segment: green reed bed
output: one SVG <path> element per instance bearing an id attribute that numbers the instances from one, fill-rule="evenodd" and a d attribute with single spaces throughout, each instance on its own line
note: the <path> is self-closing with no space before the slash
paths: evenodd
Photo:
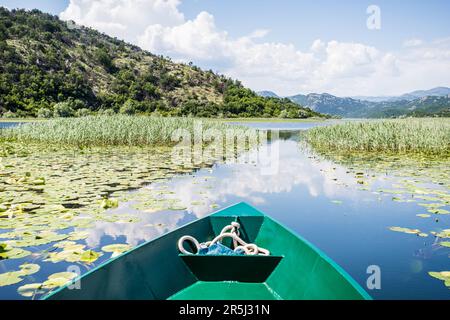
<path id="1" fill-rule="evenodd" d="M 183 133 L 188 135 L 193 139 L 208 131 L 225 136 L 226 133 L 238 136 L 245 135 L 251 129 L 235 126 L 231 126 L 215 120 L 187 118 L 171 118 L 115 115 L 117 116 L 94 116 L 79 118 L 64 118 L 34 123 L 24 124 L 12 129 L 5 129 L 0 131 L 0 138 L 7 141 L 32 142 L 60 145 L 91 146 L 153 146 L 172 145 L 177 143 L 176 137 Z"/>
<path id="2" fill-rule="evenodd" d="M 306 141 L 314 148 L 321 151 L 327 151 L 343 153 L 362 152 L 381 152 L 401 154 L 420 154 L 446 156 L 450 156 L 450 119 L 402 119 L 356 122 L 348 122 L 331 126 L 313 128 L 306 133 Z"/>

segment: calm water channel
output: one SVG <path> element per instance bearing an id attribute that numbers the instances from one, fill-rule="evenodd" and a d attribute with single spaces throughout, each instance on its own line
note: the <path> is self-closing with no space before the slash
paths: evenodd
<path id="1" fill-rule="evenodd" d="M 152 239 L 175 228 L 242 200 L 251 204 L 279 221 L 316 245 L 339 264 L 365 288 L 368 277 L 367 268 L 374 265 L 381 269 L 381 289 L 367 291 L 376 299 L 450 299 L 450 291 L 442 282 L 429 276 L 428 271 L 444 271 L 450 269 L 450 249 L 438 245 L 439 239 L 431 235 L 424 237 L 390 231 L 389 227 L 395 226 L 415 228 L 428 231 L 450 228 L 450 215 L 441 215 L 437 218 L 422 219 L 415 216 L 427 211 L 415 202 L 395 201 L 394 195 L 373 191 L 381 189 L 392 189 L 399 181 L 409 178 L 402 175 L 397 177 L 395 171 L 373 174 L 369 171 L 364 173 L 371 176 L 371 188 L 362 188 L 351 168 L 315 157 L 300 147 L 301 131 L 326 123 L 294 122 L 269 124 L 261 123 L 243 123 L 249 126 L 280 131 L 280 138 L 269 145 L 252 151 L 233 162 L 216 164 L 211 168 L 203 169 L 191 174 L 181 175 L 169 180 L 146 187 L 149 193 L 158 190 L 169 190 L 161 196 L 180 200 L 185 210 L 163 211 L 148 214 L 135 209 L 135 201 L 122 204 L 111 212 L 137 215 L 141 218 L 141 222 L 128 224 L 103 222 L 96 223 L 95 228 L 88 230 L 89 235 L 85 242 L 90 248 L 99 251 L 102 246 L 113 243 L 127 243 L 133 246 Z M 44 281 L 50 273 L 64 271 L 65 265 L 42 261 L 37 257 L 42 270 L 21 284 Z M 17 286 L 0 287 L 0 299 L 12 298 L 17 299 L 24 298 L 17 294 Z M 264 172 L 263 166 L 267 166 L 268 150 L 278 153 L 275 172 Z M 15 261 L 0 261 L 0 273 L 16 268 Z M 446 194 L 449 190 L 433 181 L 428 184 Z M 110 257 L 104 254 L 94 265 L 104 262 Z M 82 272 L 86 272 L 90 267 L 82 266 Z"/>

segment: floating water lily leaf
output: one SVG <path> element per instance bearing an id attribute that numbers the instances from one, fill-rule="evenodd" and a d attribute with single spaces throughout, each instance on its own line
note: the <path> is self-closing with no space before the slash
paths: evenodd
<path id="1" fill-rule="evenodd" d="M 415 198 L 421 199 L 427 201 L 440 201 L 440 199 L 435 197 L 425 196 L 424 196 L 418 195 L 420 196 L 415 196 Z"/>
<path id="2" fill-rule="evenodd" d="M 94 226 L 94 220 L 90 218 L 85 218 L 81 219 L 78 219 L 71 222 L 70 224 L 72 227 L 81 228 L 90 228 Z"/>
<path id="3" fill-rule="evenodd" d="M 428 212 L 435 214 L 443 215 L 446 214 L 450 214 L 450 211 L 443 209 L 438 209 L 432 208 L 434 209 L 429 209 Z"/>
<path id="4" fill-rule="evenodd" d="M 50 290 L 61 287 L 71 282 L 71 280 L 63 277 L 56 277 L 47 280 L 43 282 L 42 287 L 42 288 Z"/>
<path id="5" fill-rule="evenodd" d="M 79 245 L 75 244 L 70 248 L 65 247 L 63 251 L 57 252 L 51 252 L 48 254 L 48 258 L 43 261 L 50 261 L 54 263 L 57 263 L 62 261 L 73 262 L 79 262 L 83 253 L 84 253 L 84 245 Z"/>
<path id="6" fill-rule="evenodd" d="M 29 251 L 18 248 L 10 248 L 12 249 L 7 249 L 1 252 L 0 253 L 0 260 L 3 259 L 20 259 L 25 257 L 31 254 L 31 252 Z"/>
<path id="7" fill-rule="evenodd" d="M 441 238 L 450 238 L 450 229 L 446 229 L 439 232 L 430 232 L 435 236 Z"/>
<path id="8" fill-rule="evenodd" d="M 77 243 L 74 241 L 67 240 L 69 241 L 61 241 L 53 245 L 53 247 L 58 248 L 65 248 L 65 247 L 74 245 Z"/>
<path id="9" fill-rule="evenodd" d="M 340 200 L 333 200 L 332 203 L 339 205 L 341 205 L 343 202 Z"/>
<path id="10" fill-rule="evenodd" d="M 450 287 L 450 271 L 444 271 L 442 272 L 429 272 L 429 275 L 437 279 L 444 281 L 444 284 L 448 287 Z"/>
<path id="11" fill-rule="evenodd" d="M 187 207 L 181 206 L 171 206 L 173 207 L 169 207 L 168 210 L 175 211 L 183 211 L 187 209 Z"/>
<path id="12" fill-rule="evenodd" d="M 119 206 L 119 202 L 118 199 L 110 198 L 112 199 L 103 199 L 100 205 L 100 207 L 104 209 L 117 208 Z"/>
<path id="13" fill-rule="evenodd" d="M 406 199 L 395 197 L 393 197 L 392 200 L 396 202 L 400 202 L 405 203 L 415 202 L 415 200 L 411 199 Z"/>
<path id="14" fill-rule="evenodd" d="M 441 242 L 438 244 L 444 247 L 449 247 L 450 249 L 450 242 L 448 241 L 444 241 L 446 242 Z"/>
<path id="15" fill-rule="evenodd" d="M 392 231 L 404 233 L 409 234 L 417 234 L 417 235 L 421 233 L 421 231 L 417 229 L 412 229 L 400 227 L 390 227 L 389 229 Z"/>
<path id="16" fill-rule="evenodd" d="M 43 287 L 42 283 L 30 283 L 32 284 L 27 284 L 19 287 L 17 291 L 21 296 L 29 298 L 34 296 L 36 294 L 42 294 L 46 292 L 41 288 Z"/>
<path id="17" fill-rule="evenodd" d="M 12 272 L 8 272 L 0 274 L 0 287 L 7 286 L 21 282 L 24 279 L 22 278 L 21 277 L 21 273 L 16 271 Z"/>
<path id="18" fill-rule="evenodd" d="M 381 189 L 376 190 L 381 193 L 397 194 L 402 194 L 405 192 L 403 191 L 397 190 Z"/>
<path id="19" fill-rule="evenodd" d="M 90 264 L 96 261 L 101 255 L 102 254 L 91 250 L 88 250 L 83 253 L 80 258 L 80 261 Z"/>
<path id="20" fill-rule="evenodd" d="M 428 208 L 438 208 L 444 206 L 444 204 L 438 203 L 420 203 L 419 206 L 422 206 Z"/>
<path id="21" fill-rule="evenodd" d="M 27 234 L 23 235 L 23 238 L 18 240 L 14 240 L 13 245 L 17 247 L 22 247 L 37 246 L 47 244 L 53 242 L 60 241 L 65 239 L 69 236 L 62 234 L 58 234 L 54 232 L 42 231 L 42 232 L 35 234 Z"/>
<path id="22" fill-rule="evenodd" d="M 127 244 L 113 244 L 111 245 L 107 245 L 101 248 L 102 251 L 110 253 L 119 253 L 119 254 L 127 251 L 131 249 L 131 246 Z"/>
<path id="23" fill-rule="evenodd" d="M 39 177 L 41 178 L 38 178 L 32 181 L 31 184 L 37 186 L 45 185 L 46 182 L 44 177 Z"/>
<path id="24" fill-rule="evenodd" d="M 421 218 L 428 218 L 432 216 L 428 214 L 417 214 L 416 216 L 420 217 Z"/>
<path id="25" fill-rule="evenodd" d="M 82 240 L 88 238 L 89 234 L 89 233 L 84 231 L 81 231 L 77 232 L 72 232 L 70 233 L 68 238 L 67 239 L 71 241 L 75 241 Z"/>
<path id="26" fill-rule="evenodd" d="M 26 263 L 21 265 L 18 267 L 22 270 L 18 271 L 23 275 L 26 276 L 31 275 L 36 273 L 40 270 L 40 266 L 37 264 Z"/>

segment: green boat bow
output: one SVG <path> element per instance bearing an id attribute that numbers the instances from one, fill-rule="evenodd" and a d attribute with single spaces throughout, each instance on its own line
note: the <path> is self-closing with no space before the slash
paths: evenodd
<path id="1" fill-rule="evenodd" d="M 165 300 L 271 300 L 276 299 L 299 300 L 323 300 L 328 299 L 351 300 L 371 299 L 369 295 L 339 266 L 316 247 L 261 212 L 246 203 L 240 203 L 189 224 L 152 241 L 143 244 L 130 251 L 103 264 L 73 281 L 80 281 L 80 289 L 71 289 L 70 285 L 64 287 L 47 296 L 46 299 L 90 299 L 97 300 L 114 299 Z M 248 243 L 254 243 L 269 250 L 271 256 L 219 256 L 179 254 L 177 241 L 186 234 L 205 241 L 213 240 L 230 222 L 239 222 L 242 239 Z M 224 240 L 224 245 L 231 245 Z"/>

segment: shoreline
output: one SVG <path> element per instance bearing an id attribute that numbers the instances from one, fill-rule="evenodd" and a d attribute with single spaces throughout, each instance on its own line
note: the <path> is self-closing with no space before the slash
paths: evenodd
<path id="1" fill-rule="evenodd" d="M 333 119 L 319 118 L 292 119 L 270 118 L 224 118 L 222 119 L 194 117 L 194 119 L 204 120 L 202 119 L 210 120 L 214 120 L 222 122 L 270 122 L 274 123 L 295 122 L 323 122 L 328 121 Z M 4 118 L 0 118 L 0 123 L 20 123 L 41 122 L 50 120 L 58 118 L 14 118 L 8 119 Z M 163 117 L 166 118 L 176 118 L 174 117 Z"/>

